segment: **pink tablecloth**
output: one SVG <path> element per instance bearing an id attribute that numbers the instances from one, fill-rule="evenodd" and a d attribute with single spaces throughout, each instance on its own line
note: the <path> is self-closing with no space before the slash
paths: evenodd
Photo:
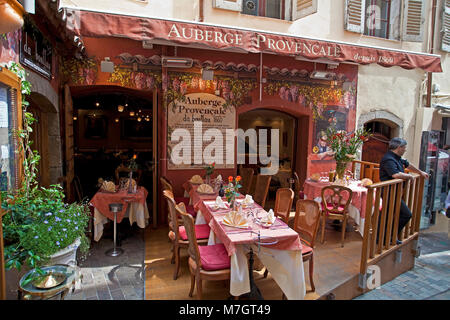
<path id="1" fill-rule="evenodd" d="M 351 183 L 348 187 L 352 190 L 353 194 L 352 195 L 352 199 L 351 204 L 358 209 L 361 217 L 363 219 L 365 218 L 365 214 L 367 195 L 367 188 L 359 186 L 355 183 Z M 317 182 L 309 180 L 306 180 L 304 184 L 304 193 L 308 199 L 313 200 L 318 197 L 321 198 L 321 192 L 323 187 L 331 185 L 331 183 L 327 182 Z"/>
<path id="2" fill-rule="evenodd" d="M 222 221 L 228 210 L 213 211 L 210 207 L 216 201 L 199 201 L 194 207 L 195 210 L 200 210 L 214 233 L 221 241 L 225 246 L 229 255 L 232 256 L 236 251 L 236 245 L 245 244 L 255 244 L 259 231 L 262 238 L 262 242 L 277 242 L 266 246 L 273 249 L 282 250 L 302 250 L 301 242 L 298 233 L 291 229 L 282 221 L 278 219 L 271 228 L 264 228 L 257 224 L 249 222 L 249 229 L 242 229 L 225 226 Z M 260 206 L 255 204 L 253 211 L 261 218 L 268 213 Z M 250 209 L 243 209 L 245 214 Z"/>
<path id="3" fill-rule="evenodd" d="M 118 212 L 117 217 L 117 222 L 120 223 L 125 215 L 129 202 L 137 202 L 143 204 L 145 204 L 148 192 L 144 187 L 138 187 L 137 193 L 129 193 L 125 190 L 116 192 L 114 193 L 110 193 L 99 191 L 93 197 L 90 202 L 100 213 L 111 220 L 115 219 L 114 218 L 114 214 L 109 210 L 109 204 L 114 203 L 122 203 L 123 205 L 122 211 Z"/>

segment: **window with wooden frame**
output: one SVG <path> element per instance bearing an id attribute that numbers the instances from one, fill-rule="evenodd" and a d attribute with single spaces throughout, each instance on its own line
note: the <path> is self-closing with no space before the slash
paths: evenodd
<path id="1" fill-rule="evenodd" d="M 0 170 L 0 191 L 11 191 L 19 188 L 19 184 L 21 177 L 20 172 L 22 172 L 21 167 L 21 157 L 17 155 L 18 143 L 15 131 L 21 128 L 22 115 L 21 108 L 21 100 L 20 81 L 16 75 L 7 69 L 0 67 Z"/>
<path id="2" fill-rule="evenodd" d="M 425 0 L 346 0 L 345 7 L 345 30 L 371 36 L 394 40 L 400 40 L 414 42 L 422 42 L 424 37 L 424 26 Z"/>
<path id="3" fill-rule="evenodd" d="M 443 4 L 442 21 L 442 26 L 441 31 L 442 37 L 441 46 L 441 50 L 446 52 L 450 52 L 450 0 L 445 0 Z"/>
<path id="4" fill-rule="evenodd" d="M 250 15 L 257 16 L 267 17 L 284 20 L 297 20 L 317 12 L 318 10 L 318 0 L 214 0 L 213 5 L 216 8 L 239 12 Z"/>

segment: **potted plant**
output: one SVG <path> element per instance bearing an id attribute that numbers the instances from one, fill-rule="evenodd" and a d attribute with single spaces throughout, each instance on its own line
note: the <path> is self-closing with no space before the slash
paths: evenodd
<path id="1" fill-rule="evenodd" d="M 2 192 L 1 204 L 6 213 L 3 219 L 3 233 L 5 244 L 5 265 L 7 270 L 15 268 L 19 271 L 23 268 L 36 268 L 37 274 L 44 274 L 39 266 L 61 263 L 65 264 L 74 259 L 78 246 L 84 254 L 89 250 L 89 241 L 85 234 L 90 214 L 87 203 L 74 203 L 68 204 L 64 202 L 64 195 L 62 187 L 58 185 L 52 185 L 48 188 L 40 187 L 37 181 L 37 167 L 40 157 L 37 152 L 32 150 L 30 138 L 31 126 L 35 120 L 32 114 L 26 111 L 27 103 L 23 98 L 23 128 L 15 132 L 19 143 L 16 152 L 22 155 L 23 163 L 23 175 L 19 189 Z M 16 73 L 22 79 L 22 95 L 30 94 L 30 85 L 25 79 L 25 71 L 18 65 L 14 63 L 9 66 L 10 70 Z"/>

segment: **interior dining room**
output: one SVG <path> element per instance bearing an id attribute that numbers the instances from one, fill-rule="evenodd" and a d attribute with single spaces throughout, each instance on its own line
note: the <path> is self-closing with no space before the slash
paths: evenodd
<path id="1" fill-rule="evenodd" d="M 89 88 L 75 88 L 71 90 L 73 105 L 73 138 L 74 166 L 73 193 L 76 200 L 81 201 L 88 199 L 93 202 L 100 187 L 106 183 L 113 183 L 121 189 L 126 189 L 131 176 L 132 182 L 138 189 L 143 191 L 141 202 L 145 202 L 143 211 L 151 216 L 153 204 L 153 98 L 151 92 L 136 91 L 117 87 L 110 87 L 97 86 Z M 97 242 L 102 238 L 112 238 L 114 223 L 105 218 L 102 224 L 96 218 L 91 229 L 91 236 Z M 119 242 L 127 237 L 133 228 L 132 217 L 127 218 L 118 223 L 119 232 L 118 237 Z M 91 206 L 91 212 L 96 210 Z M 139 192 L 133 194 L 139 195 Z"/>
<path id="2" fill-rule="evenodd" d="M 294 177 L 296 158 L 296 145 L 297 119 L 289 114 L 278 111 L 266 109 L 256 109 L 244 113 L 239 116 L 239 128 L 245 132 L 250 129 L 254 129 L 257 135 L 263 130 L 267 130 L 267 154 L 270 158 L 272 149 L 271 130 L 279 130 L 279 152 L 279 169 L 277 173 L 271 176 L 266 204 L 274 204 L 277 188 L 283 188 L 294 187 L 290 183 Z M 241 164 L 239 168 L 253 169 L 255 176 L 260 173 L 262 167 L 267 166 L 271 164 L 263 164 L 258 157 L 258 150 L 253 150 L 249 143 L 249 139 L 246 137 L 245 146 L 245 164 Z M 250 189 L 251 194 L 256 185 L 256 179 L 253 179 Z M 256 163 L 251 163 L 250 158 L 252 155 L 256 157 Z"/>

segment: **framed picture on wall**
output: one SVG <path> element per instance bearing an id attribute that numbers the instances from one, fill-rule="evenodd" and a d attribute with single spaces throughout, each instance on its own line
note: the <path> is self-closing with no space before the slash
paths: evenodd
<path id="1" fill-rule="evenodd" d="M 143 140 L 147 140 L 152 138 L 153 132 L 152 121 L 147 121 L 143 120 L 139 122 L 133 118 L 126 119 L 120 119 L 121 125 L 121 139 Z"/>
<path id="2" fill-rule="evenodd" d="M 108 120 L 106 116 L 102 115 L 87 115 L 84 117 L 85 131 L 85 138 L 90 139 L 103 139 L 107 137 Z"/>

